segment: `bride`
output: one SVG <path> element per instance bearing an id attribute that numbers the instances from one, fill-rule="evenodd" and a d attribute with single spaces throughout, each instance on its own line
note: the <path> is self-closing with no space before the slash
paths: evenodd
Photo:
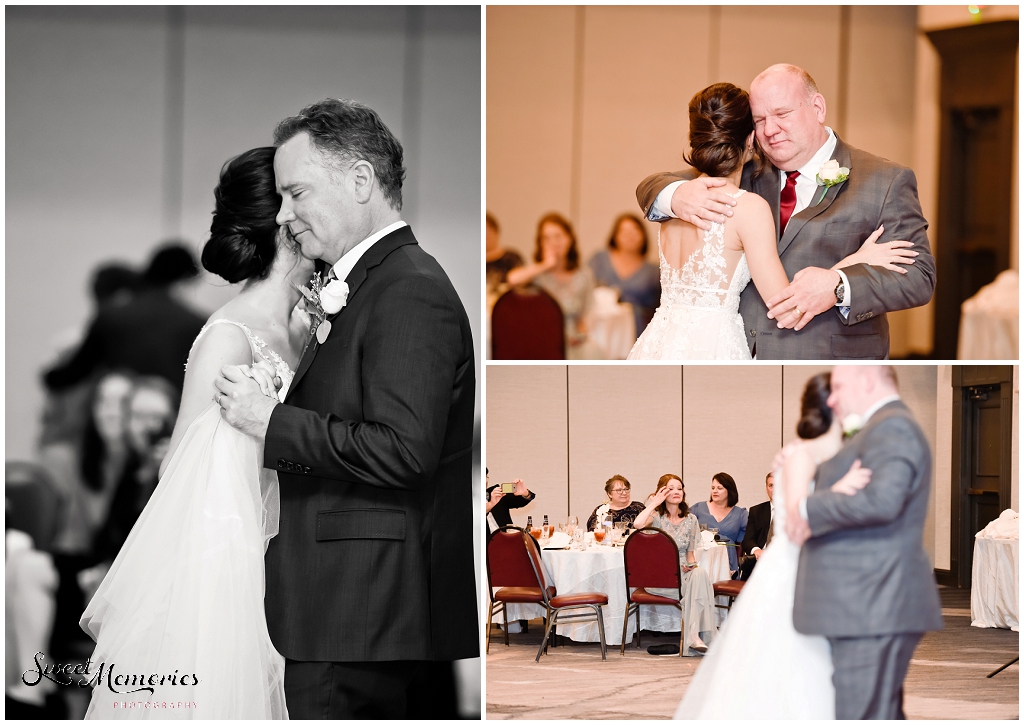
<path id="1" fill-rule="evenodd" d="M 733 216 L 723 223 L 713 223 L 707 233 L 680 218 L 661 222 L 659 236 L 662 297 L 654 318 L 632 348 L 628 360 L 751 359 L 739 311 L 740 295 L 751 279 L 762 299 L 769 300 L 790 283 L 778 255 L 774 220 L 768 203 L 758 195 L 739 189 L 745 163 L 753 160 L 757 174 L 766 166 L 755 146 L 754 124 L 747 92 L 729 83 L 716 83 L 697 93 L 689 102 L 690 156 L 683 159 L 703 175 L 727 179 L 721 190 L 737 199 Z M 835 269 L 863 263 L 905 273 L 897 264 L 912 264 L 915 253 L 907 249 L 911 242 L 895 241 L 880 245 L 874 243 L 884 231 L 881 227 L 865 240 L 860 249 L 835 265 Z"/>
<path id="2" fill-rule="evenodd" d="M 817 465 L 835 455 L 842 446 L 842 429 L 826 402 L 830 392 L 830 373 L 821 373 L 808 380 L 801 400 L 801 418 L 797 428 L 799 439 L 784 447 L 776 461 L 782 460 L 775 477 L 773 536 L 733 606 L 726 621 L 692 679 L 675 715 L 676 719 L 835 719 L 835 694 L 832 680 L 833 664 L 827 638 L 797 633 L 792 617 L 800 548 L 785 537 L 785 499 L 798 500 L 808 494 Z M 831 488 L 851 496 L 869 483 L 870 471 L 855 463 L 848 473 Z"/>
<path id="3" fill-rule="evenodd" d="M 283 400 L 309 333 L 297 304 L 300 294 L 296 286 L 307 283 L 315 267 L 274 219 L 280 207 L 273 172 L 274 147 L 252 149 L 227 163 L 221 172 L 211 233 L 202 255 L 203 266 L 232 283 L 246 281 L 241 293 L 214 313 L 196 339 L 187 364 L 181 405 L 158 485 L 82 617 L 81 625 L 96 642 L 90 674 L 97 678 L 87 718 L 287 719 L 283 680 L 285 662 L 270 640 L 264 609 L 264 555 L 266 544 L 278 531 L 279 495 L 276 472 L 262 469 L 262 446 L 222 420 L 213 385 L 223 365 L 237 365 L 259 383 L 264 393 Z"/>

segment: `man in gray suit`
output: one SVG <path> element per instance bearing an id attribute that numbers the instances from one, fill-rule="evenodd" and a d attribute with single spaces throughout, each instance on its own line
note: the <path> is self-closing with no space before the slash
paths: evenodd
<path id="1" fill-rule="evenodd" d="M 764 70 L 750 85 L 750 100 L 758 144 L 771 167 L 755 177 L 753 161 L 745 166 L 740 187 L 758 194 L 769 203 L 774 217 L 780 258 L 792 284 L 766 303 L 751 283 L 741 295 L 740 311 L 751 352 L 759 359 L 880 359 L 889 357 L 889 332 L 885 312 L 925 305 L 931 298 L 935 284 L 935 265 L 926 234 L 927 223 L 922 214 L 913 171 L 845 144 L 825 123 L 826 105 L 813 80 L 802 68 L 781 64 Z M 726 181 L 704 177 L 694 182 L 696 171 L 655 174 L 637 187 L 637 198 L 649 221 L 680 218 L 704 229 L 730 215 L 736 200 L 716 189 Z M 880 224 L 886 227 L 879 244 L 891 240 L 909 240 L 917 255 L 915 263 L 904 268 L 906 273 L 860 263 L 836 272 L 828 268 L 856 250 Z M 831 159 L 849 170 L 848 179 L 826 188 L 815 181 L 822 164 Z"/>
<path id="2" fill-rule="evenodd" d="M 827 636 L 832 648 L 837 719 L 903 719 L 903 682 L 913 652 L 924 632 L 942 629 L 941 608 L 932 567 L 922 545 L 931 478 L 931 453 L 924 435 L 898 394 L 894 370 L 887 366 L 838 366 L 832 370 L 829 405 L 845 422 L 858 419 L 858 428 L 839 452 L 817 470 L 815 492 L 799 501 L 787 502 L 787 532 L 794 543 L 803 543 L 798 570 L 793 617 L 797 632 Z M 853 496 L 831 491 L 830 487 L 858 462 L 871 471 L 870 483 Z"/>

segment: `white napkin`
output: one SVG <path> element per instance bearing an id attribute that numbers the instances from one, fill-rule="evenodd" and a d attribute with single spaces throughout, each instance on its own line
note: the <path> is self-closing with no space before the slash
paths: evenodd
<path id="1" fill-rule="evenodd" d="M 556 531 L 551 536 L 547 544 L 542 548 L 549 549 L 563 549 L 571 544 L 571 538 L 567 533 Z"/>
<path id="2" fill-rule="evenodd" d="M 992 521 L 983 529 L 976 534 L 976 538 L 997 539 L 1019 539 L 1019 515 L 1011 509 L 1007 509 L 1002 512 L 998 518 Z"/>
<path id="3" fill-rule="evenodd" d="M 705 550 L 711 547 L 709 546 L 715 545 L 714 536 L 714 532 L 705 530 L 700 532 L 701 534 L 702 545 Z"/>
<path id="4" fill-rule="evenodd" d="M 607 287 L 596 287 L 593 291 L 593 313 L 607 315 L 614 314 L 618 306 L 619 292 L 613 288 Z"/>

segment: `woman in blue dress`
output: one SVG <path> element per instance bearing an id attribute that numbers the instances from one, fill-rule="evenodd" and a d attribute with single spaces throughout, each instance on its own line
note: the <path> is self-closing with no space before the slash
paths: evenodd
<path id="1" fill-rule="evenodd" d="M 721 472 L 715 474 L 712 479 L 710 499 L 706 502 L 702 501 L 695 503 L 690 511 L 696 516 L 699 523 L 719 530 L 719 539 L 734 544 L 741 542 L 745 534 L 748 518 L 748 512 L 745 508 L 737 506 L 738 500 L 738 492 L 734 479 L 727 473 Z M 737 547 L 731 545 L 728 550 L 731 571 L 735 571 L 738 567 Z"/>
<path id="2" fill-rule="evenodd" d="M 630 303 L 634 309 L 637 337 L 641 334 L 651 320 L 660 301 L 661 291 L 659 267 L 647 261 L 648 239 L 645 227 L 637 216 L 627 213 L 619 216 L 613 226 L 607 249 L 598 253 L 591 259 L 589 264 L 597 284 L 618 289 L 621 301 Z"/>

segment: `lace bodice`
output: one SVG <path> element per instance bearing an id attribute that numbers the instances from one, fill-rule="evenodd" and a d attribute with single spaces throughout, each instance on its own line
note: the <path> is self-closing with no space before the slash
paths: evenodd
<path id="1" fill-rule="evenodd" d="M 727 266 L 725 256 L 724 223 L 714 222 L 711 229 L 705 232 L 702 246 L 692 252 L 683 266 L 677 270 L 668 263 L 659 242 L 659 253 L 661 273 L 662 306 L 680 304 L 694 307 L 709 308 L 724 308 L 732 312 L 738 311 L 740 294 L 751 279 L 745 255 L 741 255 L 731 279 L 727 275 Z M 737 198 L 746 192 L 741 190 L 732 197 Z"/>
<path id="2" fill-rule="evenodd" d="M 202 329 L 194 342 L 189 354 L 189 360 L 196 345 L 206 331 L 215 324 L 222 323 L 232 324 L 242 329 L 248 339 L 253 355 L 254 363 L 257 355 L 271 364 L 282 381 L 282 386 L 278 393 L 279 399 L 283 402 L 294 377 L 294 373 L 280 355 L 268 346 L 266 342 L 256 335 L 244 323 L 222 318 L 207 323 Z"/>

